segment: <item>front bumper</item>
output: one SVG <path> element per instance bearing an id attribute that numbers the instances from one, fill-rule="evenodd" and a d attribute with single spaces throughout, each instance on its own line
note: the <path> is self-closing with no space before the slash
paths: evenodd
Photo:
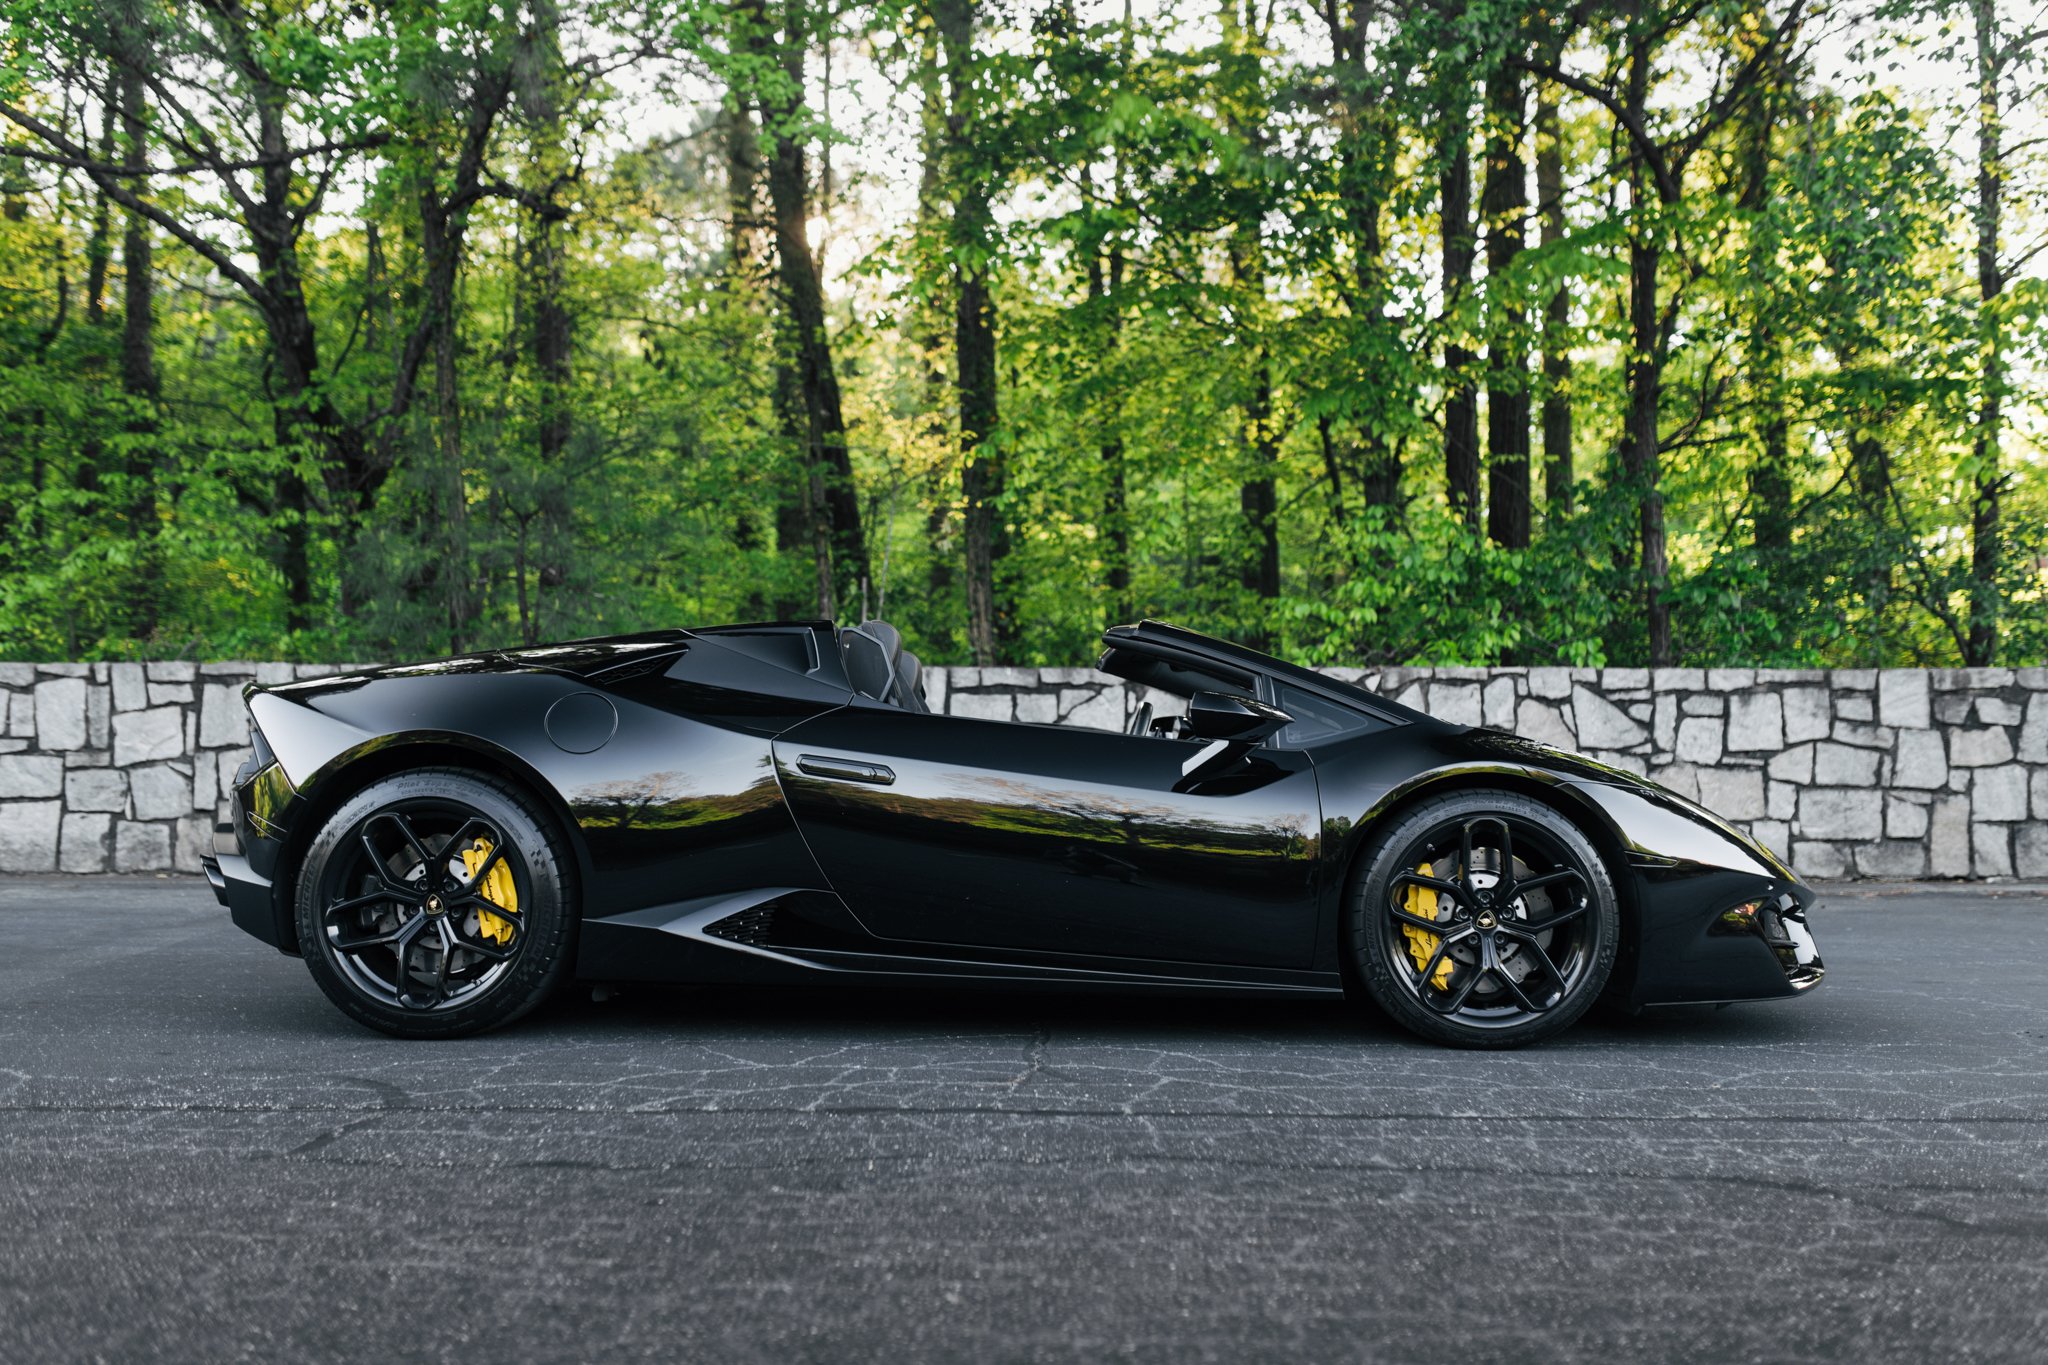
<path id="1" fill-rule="evenodd" d="M 1628 1003 L 1643 1006 L 1770 1000 L 1801 995 L 1818 985 L 1826 972 L 1806 918 L 1817 896 L 1802 882 L 1713 869 L 1666 869 L 1633 867 L 1637 905 L 1642 908 L 1637 956 Z"/>
<path id="2" fill-rule="evenodd" d="M 1805 917 L 1812 898 L 1811 891 L 1799 886 L 1806 898 L 1791 892 L 1725 911 L 1714 932 L 1735 936 L 1747 933 L 1764 943 L 1778 961 L 1790 989 L 1796 994 L 1819 984 L 1826 972 Z"/>

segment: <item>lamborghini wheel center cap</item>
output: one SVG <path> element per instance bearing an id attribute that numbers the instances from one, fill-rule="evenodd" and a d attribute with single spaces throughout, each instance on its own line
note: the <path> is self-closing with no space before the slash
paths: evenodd
<path id="1" fill-rule="evenodd" d="M 436 915 L 442 913 L 445 908 L 442 898 L 437 894 L 430 894 L 426 900 L 424 908 L 429 915 Z"/>
<path id="2" fill-rule="evenodd" d="M 1483 930 L 1490 930 L 1495 928 L 1497 924 L 1497 917 L 1491 909 L 1484 909 L 1476 918 L 1477 927 Z"/>

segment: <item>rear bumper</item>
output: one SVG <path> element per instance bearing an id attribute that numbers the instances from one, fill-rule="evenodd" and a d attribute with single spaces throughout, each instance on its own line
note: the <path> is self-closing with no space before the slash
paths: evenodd
<path id="1" fill-rule="evenodd" d="M 272 881 L 253 870 L 248 859 L 239 853 L 217 850 L 214 854 L 204 857 L 201 866 L 219 903 L 228 909 L 233 923 L 251 935 L 285 952 L 293 952 L 295 947 L 281 922 Z"/>
<path id="2" fill-rule="evenodd" d="M 232 921 L 247 933 L 287 954 L 299 953 L 289 897 L 280 897 L 274 879 L 278 872 L 288 814 L 298 805 L 297 797 L 276 761 L 262 762 L 260 756 L 242 766 L 230 795 L 230 821 L 216 829 L 213 854 L 201 863 L 219 902 L 229 910 Z"/>

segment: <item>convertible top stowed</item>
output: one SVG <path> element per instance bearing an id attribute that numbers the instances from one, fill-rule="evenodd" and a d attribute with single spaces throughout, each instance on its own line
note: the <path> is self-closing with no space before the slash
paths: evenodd
<path id="1" fill-rule="evenodd" d="M 1133 685 L 1122 732 L 932 713 L 919 660 L 889 623 L 814 621 L 656 631 L 466 656 L 248 691 L 255 756 L 235 780 L 233 822 L 208 869 L 238 925 L 306 962 L 329 996 L 363 1022 L 403 1035 L 450 1035 L 506 1022 L 564 980 L 975 982 L 1002 986 L 1310 994 L 1361 990 L 1417 1032 L 1452 1043 L 1501 1047 L 1549 1035 L 1601 998 L 1614 1008 L 1796 995 L 1822 974 L 1804 919 L 1812 895 L 1777 857 L 1708 812 L 1644 779 L 1501 732 L 1448 724 L 1312 670 L 1153 620 L 1106 631 L 1100 669 Z"/>

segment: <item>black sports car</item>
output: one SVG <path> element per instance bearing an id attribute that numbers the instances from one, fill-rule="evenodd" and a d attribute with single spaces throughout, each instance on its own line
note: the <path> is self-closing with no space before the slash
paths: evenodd
<path id="1" fill-rule="evenodd" d="M 1778 858 L 1710 813 L 1639 777 L 1505 733 L 1448 724 L 1306 669 L 1154 621 L 1108 630 L 1100 670 L 1146 687 L 1171 715 L 1140 705 L 1124 733 L 933 714 L 896 630 L 877 620 L 837 632 L 827 622 L 666 631 L 499 652 L 247 691 L 254 746 L 207 874 L 237 925 L 305 963 L 342 1010 L 374 1028 L 414 1038 L 463 1035 L 513 1020 L 565 981 L 932 983 L 1293 996 L 1361 992 L 1414 1032 L 1445 1043 L 1500 1048 L 1552 1035 L 1602 999 L 1614 1008 L 1791 997 L 1817 984 L 1823 970 L 1804 920 L 1813 895 Z"/>

